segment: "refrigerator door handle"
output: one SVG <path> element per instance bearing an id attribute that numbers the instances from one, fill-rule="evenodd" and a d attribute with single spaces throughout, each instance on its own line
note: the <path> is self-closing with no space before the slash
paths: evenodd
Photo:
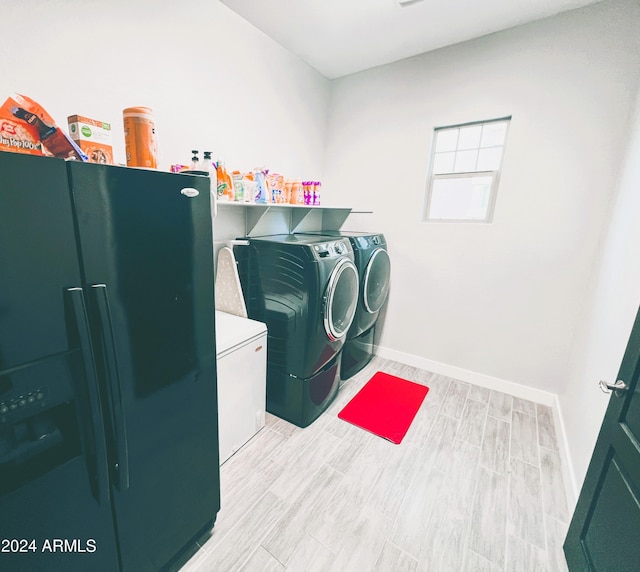
<path id="1" fill-rule="evenodd" d="M 109 302 L 107 286 L 103 284 L 95 284 L 91 286 L 99 318 L 103 347 L 109 409 L 111 417 L 111 424 L 114 433 L 115 451 L 115 463 L 116 477 L 115 482 L 118 490 L 123 491 L 129 489 L 129 477 L 128 446 L 119 370 L 115 338 Z"/>
<path id="2" fill-rule="evenodd" d="M 94 357 L 91 342 L 87 312 L 82 288 L 73 287 L 66 289 L 67 296 L 81 352 L 86 382 L 85 390 L 89 408 L 88 413 L 82 413 L 86 408 L 78 407 L 79 416 L 85 416 L 81 421 L 85 427 L 82 433 L 85 444 L 85 455 L 92 491 L 99 505 L 106 506 L 110 501 L 106 444 L 100 399 Z"/>

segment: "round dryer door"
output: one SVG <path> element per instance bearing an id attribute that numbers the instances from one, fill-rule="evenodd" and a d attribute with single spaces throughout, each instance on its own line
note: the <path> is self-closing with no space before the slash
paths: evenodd
<path id="1" fill-rule="evenodd" d="M 373 313 L 378 312 L 384 303 L 388 294 L 390 278 L 390 261 L 387 250 L 380 248 L 375 250 L 366 267 L 363 280 L 363 302 L 365 307 L 368 312 Z"/>
<path id="2" fill-rule="evenodd" d="M 346 334 L 354 318 L 357 306 L 359 283 L 357 268 L 350 260 L 345 258 L 336 264 L 329 278 L 325 296 L 325 304 L 323 322 L 328 337 L 333 341 L 340 339 Z"/>

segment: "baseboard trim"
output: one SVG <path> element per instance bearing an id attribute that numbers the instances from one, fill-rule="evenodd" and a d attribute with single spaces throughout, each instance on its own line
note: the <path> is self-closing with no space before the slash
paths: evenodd
<path id="1" fill-rule="evenodd" d="M 448 364 L 402 352 L 381 346 L 377 346 L 376 351 L 377 356 L 384 359 L 390 359 L 409 366 L 416 367 L 441 375 L 489 389 L 502 392 L 537 403 L 551 407 L 552 408 L 557 435 L 565 491 L 570 514 L 572 513 L 578 496 L 578 488 L 573 467 L 568 454 L 569 449 L 562 412 L 557 394 L 533 388 L 503 379 L 483 374 Z"/>
<path id="2" fill-rule="evenodd" d="M 390 359 L 414 367 L 418 367 L 425 370 L 490 389 L 503 392 L 524 399 L 549 406 L 555 407 L 557 403 L 556 395 L 546 391 L 536 389 L 510 381 L 476 372 L 429 359 L 384 347 L 378 345 L 376 355 L 384 359 Z"/>
<path id="3" fill-rule="evenodd" d="M 561 460 L 561 465 L 563 476 L 563 480 L 569 513 L 572 514 L 578 499 L 580 488 L 578 484 L 573 466 L 570 460 L 569 447 L 563 414 L 558 395 L 555 395 L 555 405 L 552 407 L 557 435 L 559 442 L 559 449 Z"/>

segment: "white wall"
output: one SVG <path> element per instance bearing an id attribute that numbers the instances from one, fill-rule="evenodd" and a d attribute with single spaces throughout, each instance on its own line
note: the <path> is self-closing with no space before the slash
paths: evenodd
<path id="1" fill-rule="evenodd" d="M 567 386 L 560 396 L 569 453 L 574 471 L 574 487 L 583 481 L 604 413 L 610 398 L 599 390 L 597 382 L 601 379 L 611 382 L 615 381 L 640 302 L 640 226 L 638 220 L 640 208 L 640 93 L 636 102 L 635 120 L 631 124 L 631 136 L 620 178 L 617 197 L 612 210 L 608 233 L 603 245 L 600 262 L 594 274 L 582 321 L 579 326 L 572 354 L 572 363 Z"/>
<path id="2" fill-rule="evenodd" d="M 1 9 L 2 37 L 0 44 L 0 104 L 12 91 L 28 95 L 43 105 L 66 130 L 68 115 L 80 114 L 112 123 L 115 160 L 124 163 L 123 108 L 145 104 L 153 109 L 159 138 L 161 167 L 190 161 L 190 149 L 211 150 L 231 167 L 245 169 L 263 165 L 293 177 L 321 178 L 330 82 L 216 0 L 3 0 Z"/>
<path id="3" fill-rule="evenodd" d="M 210 149 L 231 166 L 244 169 L 262 164 L 292 176 L 324 179 L 323 202 L 375 210 L 374 214 L 351 216 L 350 227 L 384 232 L 389 240 L 393 266 L 392 291 L 381 343 L 393 350 L 559 394 L 577 482 L 582 480 L 607 400 L 596 388 L 598 378 L 614 379 L 640 297 L 640 266 L 629 263 L 638 259 L 639 230 L 632 217 L 638 210 L 640 119 L 636 119 L 623 176 L 619 178 L 640 71 L 639 8 L 636 0 L 608 2 L 330 82 L 215 0 L 135 0 L 2 0 L 3 40 L 0 45 L 0 100 L 15 90 L 37 99 L 64 127 L 67 115 L 80 114 L 112 122 L 116 160 L 125 162 L 121 110 L 134 104 L 153 107 L 160 139 L 162 167 L 188 160 L 191 148 Z M 494 222 L 490 225 L 427 224 L 419 222 L 433 126 L 513 114 Z M 217 225 L 223 235 L 233 237 L 243 224 L 239 211 Z M 326 141 L 325 176 L 321 173 Z"/>
<path id="4" fill-rule="evenodd" d="M 385 232 L 392 261 L 392 287 L 381 345 L 388 349 L 555 393 L 563 390 L 568 377 L 572 342 L 587 293 L 587 287 L 626 142 L 627 127 L 640 75 L 638 63 L 640 10 L 635 0 L 604 3 L 349 76 L 333 82 L 324 192 L 326 201 L 340 203 L 347 195 L 355 207 L 374 209 L 369 219 L 360 218 L 351 227 Z M 512 115 L 493 224 L 424 223 L 420 220 L 433 127 Z"/>

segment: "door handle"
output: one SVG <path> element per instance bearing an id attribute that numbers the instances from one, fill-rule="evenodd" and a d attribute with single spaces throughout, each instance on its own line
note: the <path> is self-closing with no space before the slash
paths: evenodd
<path id="1" fill-rule="evenodd" d="M 610 393 L 613 391 L 615 396 L 620 397 L 624 391 L 628 390 L 628 386 L 623 380 L 619 380 L 612 384 L 607 382 L 603 380 L 600 380 L 599 385 L 600 389 L 605 393 Z"/>
<path id="2" fill-rule="evenodd" d="M 86 398 L 88 407 L 79 407 L 79 412 L 84 426 L 85 454 L 88 471 L 94 496 L 101 506 L 105 506 L 109 501 L 108 468 L 104 429 L 98 384 L 92 347 L 87 313 L 84 298 L 83 288 L 73 287 L 66 290 L 76 334 L 78 338 L 84 369 Z"/>
<path id="3" fill-rule="evenodd" d="M 93 284 L 91 288 L 99 318 L 104 358 L 104 366 L 106 378 L 107 393 L 116 458 L 115 468 L 116 472 L 116 484 L 119 490 L 123 491 L 129 488 L 129 471 L 127 435 L 120 380 L 120 374 L 116 349 L 116 345 L 108 296 L 107 286 L 103 284 Z"/>

